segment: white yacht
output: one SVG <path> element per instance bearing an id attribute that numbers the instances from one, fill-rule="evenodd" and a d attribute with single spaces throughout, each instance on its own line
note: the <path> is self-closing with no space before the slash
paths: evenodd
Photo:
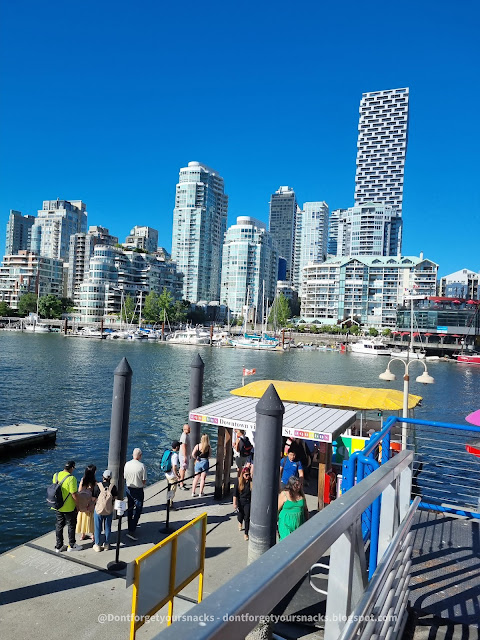
<path id="1" fill-rule="evenodd" d="M 29 332 L 42 333 L 46 333 L 50 332 L 50 328 L 48 326 L 41 324 L 37 322 L 35 323 L 36 322 L 32 323 L 26 323 L 25 326 L 25 331 Z"/>
<path id="2" fill-rule="evenodd" d="M 411 360 L 414 359 L 425 359 L 426 355 L 425 351 L 417 351 L 405 349 L 406 350 L 402 350 L 394 350 L 391 352 L 391 356 L 394 357 L 407 358 Z"/>
<path id="3" fill-rule="evenodd" d="M 167 336 L 166 341 L 170 344 L 179 344 L 202 345 L 210 345 L 210 333 L 199 329 L 187 328 L 182 330 L 176 331 L 172 335 Z"/>
<path id="4" fill-rule="evenodd" d="M 373 339 L 363 339 L 351 344 L 351 352 L 364 355 L 376 356 L 381 355 L 386 356 L 390 356 L 391 350 L 384 344 L 381 341 Z"/>

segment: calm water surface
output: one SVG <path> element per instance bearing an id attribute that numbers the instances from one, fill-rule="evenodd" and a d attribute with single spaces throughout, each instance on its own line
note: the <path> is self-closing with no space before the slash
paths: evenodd
<path id="1" fill-rule="evenodd" d="M 46 449 L 35 449 L 0 460 L 0 553 L 54 528 L 54 518 L 45 505 L 45 491 L 54 472 L 62 469 L 66 460 L 73 458 L 77 464 L 77 479 L 87 464 L 94 463 L 101 473 L 107 463 L 114 369 L 123 357 L 127 358 L 133 370 L 129 441 L 129 451 L 138 446 L 143 449 L 150 483 L 160 479 L 160 459 L 163 448 L 180 435 L 182 425 L 188 417 L 190 363 L 198 350 L 205 363 L 204 404 L 220 399 L 241 384 L 242 366 L 257 369 L 257 375 L 250 380 L 271 379 L 379 387 L 388 385 L 377 378 L 386 367 L 388 358 L 330 352 L 294 350 L 283 353 L 247 352 L 224 348 L 194 347 L 147 342 L 103 341 L 64 337 L 58 334 L 33 335 L 0 331 L 0 426 L 22 421 L 59 428 L 56 446 Z M 411 367 L 411 392 L 423 396 L 422 406 L 416 410 L 416 417 L 465 424 L 464 416 L 480 407 L 480 368 L 459 365 L 454 362 L 427 363 L 429 371 L 435 378 L 435 385 L 420 385 L 413 380 L 423 369 L 421 364 Z M 398 377 L 391 387 L 402 390 L 403 365 L 395 364 L 391 367 Z"/>

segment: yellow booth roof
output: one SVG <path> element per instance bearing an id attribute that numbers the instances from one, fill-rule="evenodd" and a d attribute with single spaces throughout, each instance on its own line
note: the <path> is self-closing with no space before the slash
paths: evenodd
<path id="1" fill-rule="evenodd" d="M 282 401 L 291 402 L 306 403 L 359 410 L 401 411 L 403 407 L 403 391 L 378 388 L 366 388 L 360 387 L 271 380 L 261 380 L 233 390 L 230 392 L 238 396 L 260 398 L 264 393 L 270 384 L 274 385 Z M 408 408 L 413 410 L 423 398 L 409 393 Z"/>

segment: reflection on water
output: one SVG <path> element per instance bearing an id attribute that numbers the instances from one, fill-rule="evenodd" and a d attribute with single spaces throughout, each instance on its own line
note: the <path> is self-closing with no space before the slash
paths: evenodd
<path id="1" fill-rule="evenodd" d="M 107 465 L 110 418 L 114 370 L 124 355 L 133 369 L 129 449 L 139 446 L 145 451 L 144 460 L 148 468 L 150 482 L 160 479 L 160 454 L 173 438 L 177 438 L 188 415 L 190 364 L 198 350 L 205 363 L 204 403 L 214 402 L 241 384 L 242 367 L 257 368 L 257 375 L 250 379 L 277 379 L 336 384 L 382 387 L 387 385 L 377 377 L 384 370 L 389 359 L 382 357 L 372 358 L 334 352 L 293 350 L 285 353 L 250 352 L 218 348 L 157 344 L 132 341 L 99 341 L 64 337 L 58 334 L 31 335 L 0 332 L 0 424 L 5 425 L 20 421 L 36 423 L 58 428 L 57 444 L 53 448 L 29 451 L 0 461 L 0 507 L 2 514 L 2 528 L 0 534 L 0 552 L 52 529 L 54 520 L 45 505 L 45 491 L 54 472 L 61 469 L 68 458 L 77 461 L 77 478 L 88 463 L 96 463 L 100 473 Z M 419 385 L 414 380 L 423 370 L 422 363 L 411 367 L 411 392 L 424 397 L 422 405 L 416 412 L 417 417 L 464 424 L 464 416 L 479 408 L 478 391 L 480 379 L 480 369 L 446 362 L 427 363 L 436 383 L 432 385 Z M 395 362 L 391 370 L 398 376 L 392 387 L 403 390 L 403 367 Z"/>

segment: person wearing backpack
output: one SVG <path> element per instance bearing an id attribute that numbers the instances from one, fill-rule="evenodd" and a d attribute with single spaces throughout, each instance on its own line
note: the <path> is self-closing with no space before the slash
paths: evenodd
<path id="1" fill-rule="evenodd" d="M 245 430 L 236 429 L 235 433 L 236 435 L 236 439 L 234 447 L 234 457 L 235 463 L 239 472 L 244 467 L 247 462 L 252 462 L 253 456 L 253 446 L 250 440 L 246 434 Z"/>
<path id="2" fill-rule="evenodd" d="M 94 514 L 94 540 L 93 551 L 98 552 L 105 550 L 109 550 L 110 546 L 111 525 L 113 517 L 114 501 L 118 493 L 117 487 L 111 483 L 112 471 L 106 469 L 103 473 L 102 482 L 95 485 L 93 496 L 96 500 Z M 103 526 L 105 530 L 105 540 L 102 548 L 101 541 L 101 536 Z"/>
<path id="3" fill-rule="evenodd" d="M 55 525 L 56 538 L 55 551 L 59 553 L 64 550 L 64 527 L 67 526 L 69 544 L 67 548 L 68 552 L 78 551 L 83 550 L 81 546 L 76 544 L 75 535 L 75 531 L 77 519 L 77 506 L 76 506 L 78 494 L 77 489 L 77 481 L 73 473 L 75 466 L 75 461 L 71 460 L 66 463 L 63 471 L 54 474 L 52 482 L 58 487 L 56 491 L 59 495 L 58 484 L 62 495 L 60 502 L 62 502 L 61 506 L 52 506 L 56 511 L 56 527 Z"/>
<path id="4" fill-rule="evenodd" d="M 178 441 L 172 441 L 171 450 L 167 450 L 162 456 L 161 469 L 165 472 L 165 476 L 168 485 L 167 494 L 171 496 L 168 501 L 170 509 L 174 509 L 173 502 L 178 484 L 177 483 L 180 479 L 180 467 L 179 452 L 181 443 Z"/>

